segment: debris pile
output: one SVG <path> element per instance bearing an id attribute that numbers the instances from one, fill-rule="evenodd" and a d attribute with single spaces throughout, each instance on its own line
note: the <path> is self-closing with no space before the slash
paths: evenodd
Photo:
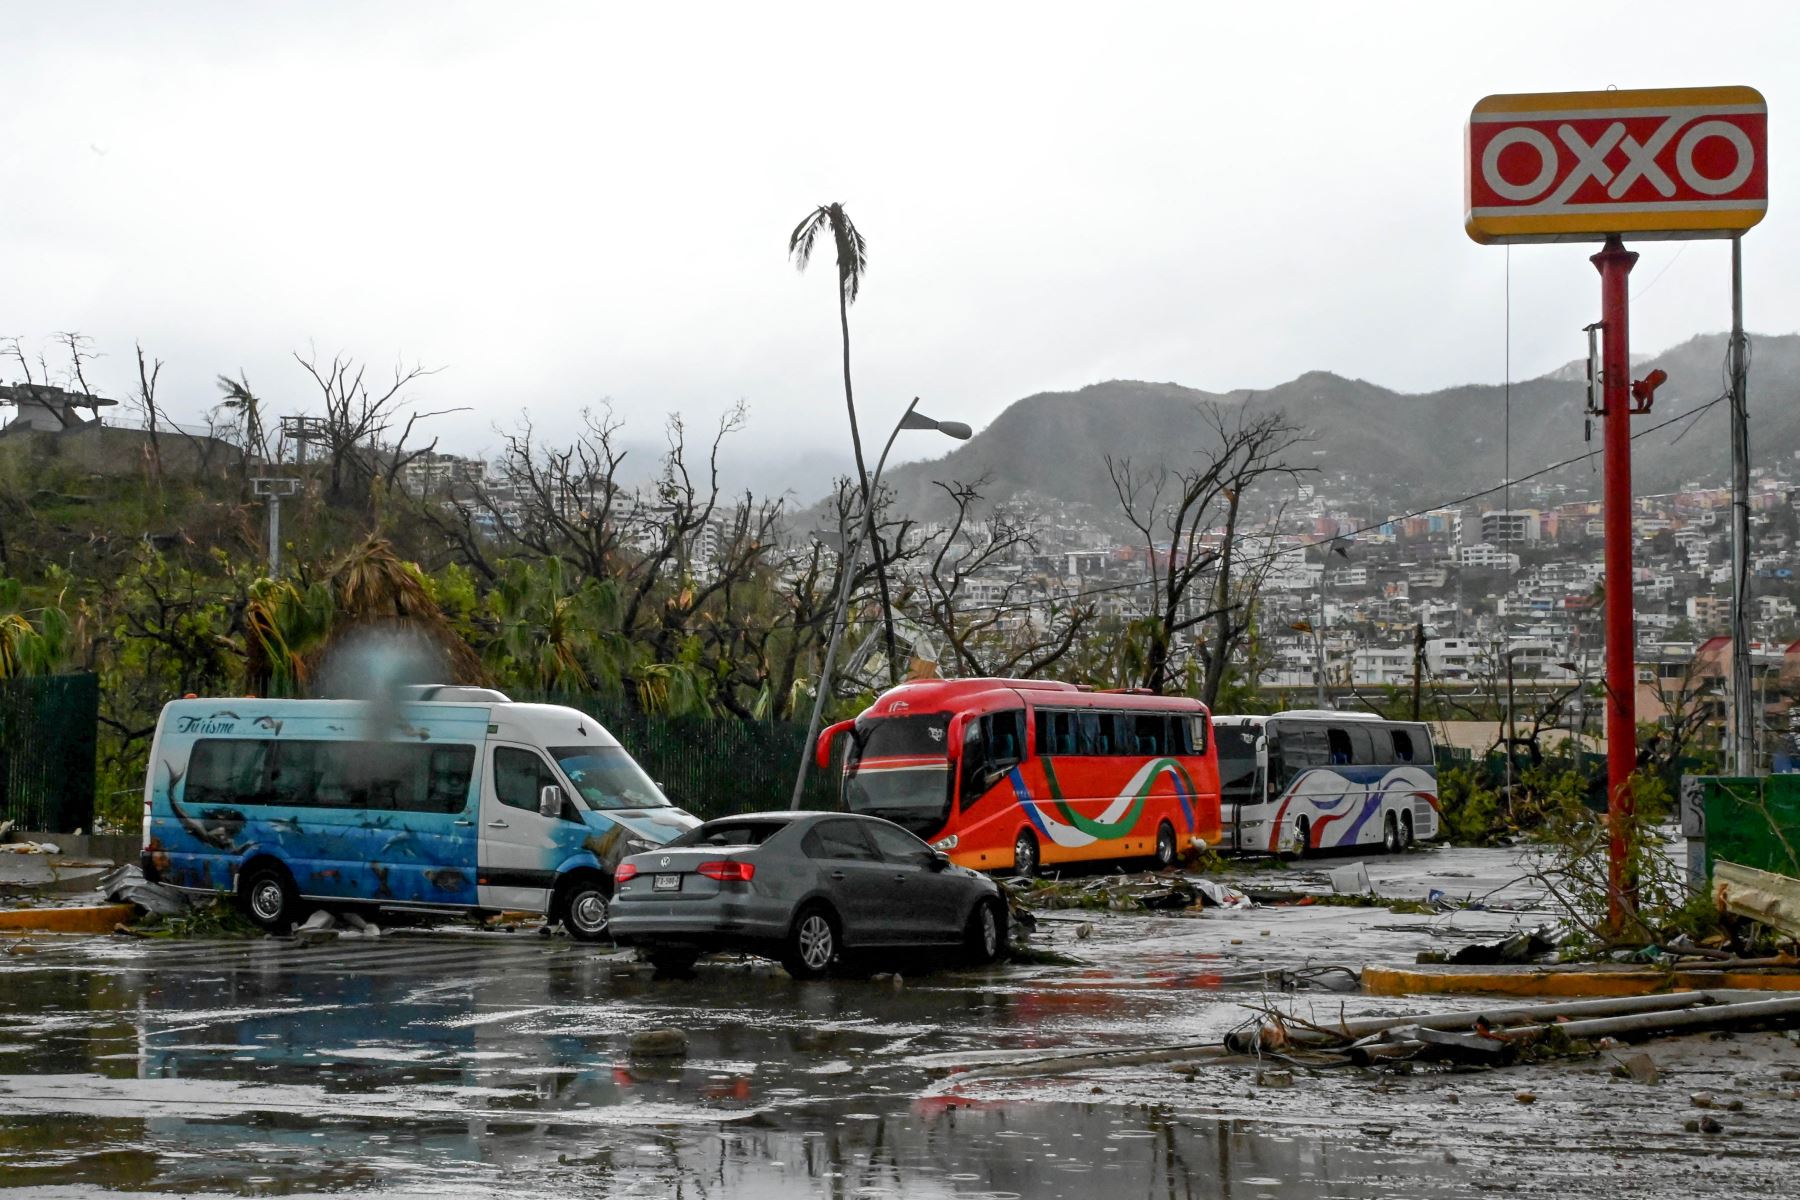
<path id="1" fill-rule="evenodd" d="M 1041 910 L 1082 909 L 1121 912 L 1150 911 L 1181 911 L 1210 906 L 1234 909 L 1251 907 L 1251 899 L 1236 888 L 1207 879 L 1172 873 L 1145 872 L 1136 874 L 1119 874 L 1077 879 L 1017 878 L 1008 881 L 1009 891 L 1024 908 Z"/>

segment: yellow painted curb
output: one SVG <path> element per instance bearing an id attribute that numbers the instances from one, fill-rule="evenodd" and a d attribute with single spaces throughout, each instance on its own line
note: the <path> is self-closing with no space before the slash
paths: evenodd
<path id="1" fill-rule="evenodd" d="M 1665 991 L 1728 989 L 1800 991 L 1800 971 L 1739 972 L 1694 970 L 1662 971 L 1630 967 L 1614 969 L 1598 968 L 1491 967 L 1461 968 L 1451 966 L 1407 968 L 1368 966 L 1362 971 L 1363 988 L 1368 994 L 1393 996 L 1411 994 L 1497 994 L 1532 997 L 1607 997 L 1647 995 Z"/>
<path id="2" fill-rule="evenodd" d="M 131 903 L 99 906 L 12 910 L 0 910 L 0 931 L 72 933 L 111 933 L 117 925 L 131 920 L 136 910 Z"/>

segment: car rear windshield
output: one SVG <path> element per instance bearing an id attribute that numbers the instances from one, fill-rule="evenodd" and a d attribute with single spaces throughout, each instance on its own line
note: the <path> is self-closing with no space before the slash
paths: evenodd
<path id="1" fill-rule="evenodd" d="M 789 822 L 772 820 L 720 820 L 707 823 L 687 831 L 669 843 L 670 847 L 695 846 L 758 846 L 788 826 Z"/>

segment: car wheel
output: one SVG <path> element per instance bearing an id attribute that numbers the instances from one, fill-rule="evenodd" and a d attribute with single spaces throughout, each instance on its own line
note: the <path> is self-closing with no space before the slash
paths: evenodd
<path id="1" fill-rule="evenodd" d="M 1008 935 L 1006 917 L 998 902 L 988 899 L 980 902 L 970 916 L 965 933 L 965 943 L 968 954 L 972 961 L 980 965 L 990 964 L 1003 957 L 1007 949 Z"/>
<path id="2" fill-rule="evenodd" d="M 245 914 L 256 926 L 273 933 L 287 933 L 299 916 L 299 896 L 289 873 L 278 864 L 264 863 L 247 872 L 240 883 L 240 899 Z"/>
<path id="3" fill-rule="evenodd" d="M 1175 865 L 1177 857 L 1177 845 L 1175 832 L 1166 820 L 1160 824 L 1157 833 L 1154 854 L 1154 860 L 1158 869 L 1167 869 Z"/>
<path id="4" fill-rule="evenodd" d="M 837 958 L 840 950 L 838 928 L 830 912 L 821 905 L 812 905 L 802 910 L 795 920 L 788 935 L 781 960 L 783 966 L 795 979 L 815 979 L 824 976 Z"/>
<path id="5" fill-rule="evenodd" d="M 679 976 L 689 974 L 698 958 L 698 952 L 684 949 L 658 949 L 649 952 L 646 957 L 658 975 Z"/>
<path id="6" fill-rule="evenodd" d="M 564 885 L 555 918 L 573 938 L 586 942 L 598 942 L 608 939 L 610 932 L 610 891 L 603 880 L 593 876 L 584 876 Z"/>
<path id="7" fill-rule="evenodd" d="M 1403 847 L 1397 819 L 1393 813 L 1388 813 L 1385 819 L 1383 837 L 1383 847 L 1385 852 L 1391 854 L 1398 853 Z"/>
<path id="8" fill-rule="evenodd" d="M 1037 874 L 1041 864 L 1038 843 L 1034 835 L 1028 830 L 1021 830 L 1014 841 L 1014 872 L 1019 875 L 1031 877 Z"/>
<path id="9" fill-rule="evenodd" d="M 1401 835 L 1403 849 L 1412 849 L 1416 842 L 1413 818 L 1411 813 L 1403 813 L 1400 818 L 1401 824 Z"/>

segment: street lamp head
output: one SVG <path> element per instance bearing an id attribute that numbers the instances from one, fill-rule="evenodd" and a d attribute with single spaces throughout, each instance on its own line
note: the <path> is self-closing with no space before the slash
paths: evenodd
<path id="1" fill-rule="evenodd" d="M 965 423 L 954 421 L 940 421 L 929 417 L 910 408 L 903 416 L 899 428 L 907 430 L 936 430 L 959 440 L 968 440 L 972 435 L 972 428 Z"/>

